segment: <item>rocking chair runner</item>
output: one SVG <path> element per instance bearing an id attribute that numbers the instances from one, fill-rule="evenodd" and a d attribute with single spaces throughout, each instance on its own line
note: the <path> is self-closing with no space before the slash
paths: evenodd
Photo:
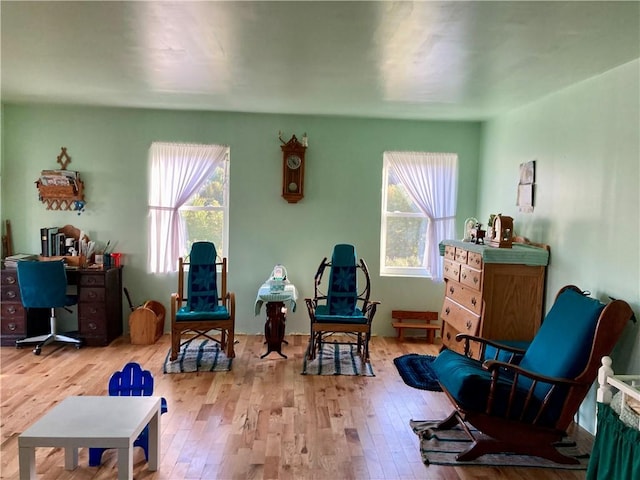
<path id="1" fill-rule="evenodd" d="M 610 353 L 629 319 L 633 319 L 633 313 L 627 302 L 615 300 L 606 305 L 585 295 L 576 286 L 566 286 L 560 290 L 540 329 L 527 349 L 522 350 L 478 337 L 460 334 L 455 339 L 465 342 L 465 351 L 471 352 L 470 343 L 479 342 L 482 362 L 449 350 L 443 350 L 432 364 L 441 386 L 456 409 L 449 417 L 438 424 L 437 429 L 448 429 L 459 423 L 473 441 L 471 447 L 457 456 L 459 461 L 472 460 L 487 453 L 511 452 L 539 456 L 564 464 L 578 463 L 577 459 L 560 454 L 553 445 L 563 438 L 579 407 L 596 378 L 600 358 Z M 472 425 L 488 437 L 474 438 L 467 425 Z M 493 352 L 494 360 L 486 357 L 489 351 Z M 509 358 L 517 358 L 520 362 L 511 362 Z"/>
<path id="2" fill-rule="evenodd" d="M 170 359 L 175 360 L 179 352 L 181 336 L 186 333 L 196 334 L 188 340 L 202 336 L 219 343 L 228 358 L 234 358 L 235 294 L 227 291 L 227 258 L 218 259 L 214 244 L 210 242 L 194 242 L 187 262 L 180 256 L 178 274 L 178 291 L 171 295 L 171 350 Z M 217 268 L 220 267 L 220 288 L 218 291 Z M 216 331 L 219 332 L 219 338 L 214 337 Z M 185 275 L 187 279 L 185 286 Z"/>
<path id="3" fill-rule="evenodd" d="M 371 334 L 371 326 L 379 301 L 370 301 L 370 278 L 367 266 L 362 258 L 356 263 L 356 254 L 354 245 L 340 244 L 334 247 L 332 258 L 328 263 L 326 256 L 320 264 L 314 279 L 314 297 L 305 299 L 311 323 L 308 359 L 314 359 L 316 354 L 322 350 L 322 343 L 326 337 L 336 334 L 342 334 L 355 340 L 342 343 L 357 344 L 358 352 L 364 362 L 369 362 L 369 342 Z M 330 272 L 326 293 L 320 288 L 324 273 L 328 268 Z M 364 279 L 364 286 L 359 290 L 358 283 L 358 271 Z"/>

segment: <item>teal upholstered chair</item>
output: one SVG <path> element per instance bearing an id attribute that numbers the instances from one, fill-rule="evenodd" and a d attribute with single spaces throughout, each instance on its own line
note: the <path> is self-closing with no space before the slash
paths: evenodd
<path id="1" fill-rule="evenodd" d="M 190 340 L 202 336 L 219 343 L 229 359 L 234 357 L 235 294 L 227 291 L 227 258 L 218 258 L 214 244 L 210 242 L 194 242 L 188 259 L 178 258 L 178 291 L 171 295 L 171 360 L 175 360 L 180 350 L 182 336 L 187 334 Z"/>
<path id="2" fill-rule="evenodd" d="M 472 358 L 447 349 L 442 351 L 432 364 L 441 386 L 455 407 L 455 411 L 435 428 L 444 429 L 460 424 L 473 441 L 471 447 L 456 457 L 461 461 L 474 459 L 486 453 L 509 452 L 540 456 L 561 463 L 577 463 L 576 459 L 560 454 L 552 445 L 563 438 L 579 407 L 596 378 L 600 358 L 610 353 L 629 319 L 634 317 L 628 303 L 616 299 L 606 305 L 586 295 L 573 285 L 561 289 L 535 337 L 526 350 L 522 350 L 481 338 L 460 334 L 455 339 L 465 342 L 465 351 L 470 352 L 472 342 L 480 342 L 481 359 Z M 474 438 L 466 424 L 472 425 L 485 435 Z M 490 350 L 493 358 L 486 358 Z"/>
<path id="3" fill-rule="evenodd" d="M 339 343 L 357 343 L 358 353 L 365 362 L 369 359 L 369 342 L 372 322 L 379 302 L 370 300 L 371 285 L 368 269 L 363 259 L 357 260 L 355 246 L 347 244 L 339 244 L 334 247 L 331 262 L 325 257 L 320 264 L 314 279 L 314 297 L 305 299 L 311 323 L 310 343 L 308 349 L 308 358 L 313 359 L 322 349 L 322 344 L 326 337 L 342 333 Z M 322 280 L 328 270 L 329 277 L 326 289 L 322 285 Z M 362 283 L 359 288 L 359 277 Z"/>
<path id="4" fill-rule="evenodd" d="M 64 261 L 20 261 L 17 266 L 17 274 L 22 304 L 26 309 L 35 308 L 45 308 L 50 309 L 50 326 L 49 333 L 16 341 L 17 348 L 30 344 L 36 344 L 33 351 L 36 355 L 40 354 L 43 346 L 56 342 L 73 345 L 79 349 L 81 345 L 81 340 L 58 332 L 56 310 L 58 308 L 65 308 L 77 304 L 77 295 L 67 295 L 67 280 Z"/>

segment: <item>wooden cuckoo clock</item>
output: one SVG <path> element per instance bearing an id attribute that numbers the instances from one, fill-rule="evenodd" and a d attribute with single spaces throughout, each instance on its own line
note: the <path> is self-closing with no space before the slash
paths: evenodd
<path id="1" fill-rule="evenodd" d="M 281 147 L 283 155 L 282 197 L 289 203 L 296 203 L 302 199 L 304 194 L 304 181 L 305 159 L 305 154 L 307 146 L 307 137 L 305 132 L 302 138 L 302 142 L 298 141 L 295 135 L 286 143 L 280 134 L 279 138 L 282 143 Z"/>

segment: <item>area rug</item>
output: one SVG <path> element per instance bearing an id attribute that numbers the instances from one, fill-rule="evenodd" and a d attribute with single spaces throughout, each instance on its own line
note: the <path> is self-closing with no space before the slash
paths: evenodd
<path id="1" fill-rule="evenodd" d="M 456 460 L 455 456 L 469 447 L 471 442 L 465 432 L 458 426 L 448 430 L 436 430 L 432 428 L 438 422 L 434 421 L 418 421 L 410 420 L 410 426 L 420 439 L 420 449 L 424 465 L 484 466 L 493 467 L 530 467 L 575 470 L 587 470 L 590 449 L 584 445 L 576 444 L 573 440 L 568 438 L 556 445 L 560 453 L 577 458 L 580 463 L 573 465 L 559 464 L 540 457 L 516 454 L 486 454 L 474 460 L 461 462 Z M 481 433 L 471 427 L 470 429 L 474 436 L 481 437 Z"/>
<path id="2" fill-rule="evenodd" d="M 393 360 L 396 367 L 401 377 L 406 384 L 414 388 L 432 391 L 442 391 L 438 382 L 436 374 L 431 367 L 431 365 L 436 356 L 422 355 L 413 353 L 398 357 Z"/>
<path id="3" fill-rule="evenodd" d="M 363 363 L 357 352 L 357 347 L 353 345 L 336 343 L 325 343 L 321 352 L 317 354 L 315 360 L 309 361 L 307 353 L 305 353 L 302 372 L 303 375 L 350 375 L 375 376 L 370 363 Z"/>
<path id="4" fill-rule="evenodd" d="M 228 358 L 220 348 L 218 343 L 205 339 L 194 339 L 186 342 L 182 345 L 176 360 L 172 361 L 169 359 L 171 351 L 170 348 L 164 361 L 164 373 L 214 372 L 227 371 L 231 370 L 232 359 Z"/>

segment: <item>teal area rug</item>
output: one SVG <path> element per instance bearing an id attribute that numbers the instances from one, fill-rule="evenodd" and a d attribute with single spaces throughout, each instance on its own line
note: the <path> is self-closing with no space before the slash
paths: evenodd
<path id="1" fill-rule="evenodd" d="M 406 384 L 414 388 L 432 391 L 442 391 L 436 375 L 431 366 L 436 357 L 431 355 L 423 355 L 412 353 L 395 358 L 394 363 L 401 377 Z"/>
<path id="2" fill-rule="evenodd" d="M 516 454 L 487 454 L 470 461 L 457 461 L 455 457 L 459 453 L 467 449 L 471 443 L 470 439 L 459 426 L 446 430 L 438 430 L 432 429 L 438 421 L 418 421 L 410 420 L 410 426 L 420 439 L 420 449 L 424 465 L 471 466 L 504 467 L 528 467 L 571 470 L 586 470 L 588 465 L 590 449 L 587 445 L 581 445 L 569 438 L 556 445 L 559 452 L 565 455 L 571 456 L 579 460 L 579 464 L 569 465 L 556 463 L 540 457 Z M 482 436 L 477 430 L 469 428 L 475 437 Z"/>
<path id="3" fill-rule="evenodd" d="M 363 363 L 357 352 L 357 348 L 355 345 L 335 343 L 325 343 L 321 352 L 317 354 L 315 360 L 309 361 L 307 353 L 305 353 L 302 374 L 305 375 L 350 375 L 375 376 L 370 363 Z"/>
<path id="4" fill-rule="evenodd" d="M 205 339 L 195 339 L 184 342 L 175 361 L 169 359 L 171 351 L 170 348 L 165 358 L 163 373 L 213 372 L 229 371 L 231 369 L 232 359 L 228 358 L 220 348 L 218 343 Z"/>

